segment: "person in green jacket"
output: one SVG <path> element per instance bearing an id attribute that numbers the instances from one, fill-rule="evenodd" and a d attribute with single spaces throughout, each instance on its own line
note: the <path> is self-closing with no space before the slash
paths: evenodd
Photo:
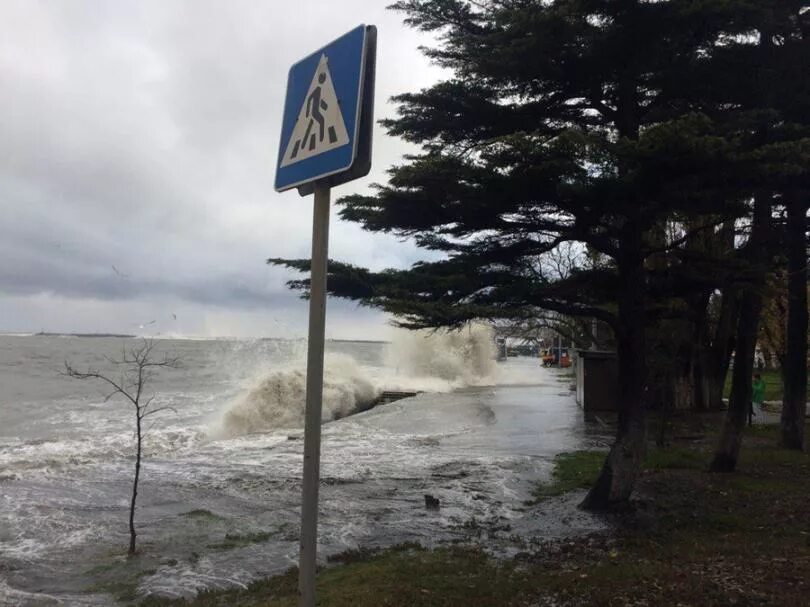
<path id="1" fill-rule="evenodd" d="M 749 418 L 749 425 L 751 425 L 753 416 L 762 412 L 762 407 L 764 400 L 764 394 L 766 385 L 760 374 L 756 373 L 752 383 L 752 400 Z"/>

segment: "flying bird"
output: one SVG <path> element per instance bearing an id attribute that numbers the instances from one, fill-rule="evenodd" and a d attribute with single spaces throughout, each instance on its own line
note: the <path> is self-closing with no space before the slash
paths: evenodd
<path id="1" fill-rule="evenodd" d="M 117 269 L 115 265 L 111 265 L 112 269 L 119 277 L 123 278 L 127 278 L 130 276 L 127 274 L 125 274 L 121 272 Z"/>

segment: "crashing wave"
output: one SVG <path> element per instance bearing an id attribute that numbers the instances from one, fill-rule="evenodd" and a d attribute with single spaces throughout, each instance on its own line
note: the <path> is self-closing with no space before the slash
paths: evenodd
<path id="1" fill-rule="evenodd" d="M 387 349 L 384 367 L 375 369 L 359 365 L 351 356 L 344 354 L 328 354 L 325 361 L 322 421 L 331 421 L 368 409 L 384 390 L 447 391 L 465 386 L 486 383 L 496 370 L 496 353 L 492 331 L 489 326 L 478 324 L 456 331 L 397 331 Z M 229 437 L 303 426 L 306 394 L 306 374 L 302 360 L 298 365 L 272 371 L 256 381 L 244 395 L 230 404 L 215 433 Z"/>

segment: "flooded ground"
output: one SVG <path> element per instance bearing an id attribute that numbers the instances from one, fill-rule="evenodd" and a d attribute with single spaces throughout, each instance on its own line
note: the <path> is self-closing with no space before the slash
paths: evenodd
<path id="1" fill-rule="evenodd" d="M 133 462 L 128 410 L 99 399 L 97 390 L 51 375 L 65 355 L 95 357 L 100 346 L 75 339 L 54 345 L 28 345 L 27 356 L 41 356 L 25 373 L 44 378 L 26 401 L 22 379 L 2 397 L 4 424 L 0 438 L 0 605 L 114 605 L 110 583 L 125 580 L 140 594 L 188 596 L 204 588 L 236 585 L 288 568 L 297 560 L 302 434 L 297 425 L 235 435 L 221 432 L 221 416 L 256 385 L 254 365 L 287 369 L 280 361 L 293 358 L 289 345 L 206 342 L 172 342 L 165 345 L 196 364 L 192 376 L 161 379 L 162 397 L 178 410 L 150 432 L 137 513 L 139 557 L 124 559 L 127 536 L 126 518 Z M 433 391 L 326 423 L 323 429 L 319 547 L 321 556 L 358 546 L 382 546 L 410 540 L 429 545 L 449 540 L 487 537 L 494 550 L 515 551 L 525 542 L 602 529 L 602 522 L 569 506 L 526 507 L 533 481 L 549 474 L 553 457 L 559 452 L 608 444 L 604 426 L 587 424 L 574 401 L 569 373 L 541 367 L 534 359 L 512 359 L 495 367 L 487 381 L 446 383 L 442 392 Z M 384 380 L 401 388 L 416 376 L 392 381 L 381 344 L 333 344 L 332 349 L 352 357 L 364 379 L 379 387 Z M 19 356 L 20 346 L 4 340 L 4 357 Z M 425 493 L 440 499 L 440 510 L 425 510 Z M 239 372 L 222 370 L 234 364 Z"/>

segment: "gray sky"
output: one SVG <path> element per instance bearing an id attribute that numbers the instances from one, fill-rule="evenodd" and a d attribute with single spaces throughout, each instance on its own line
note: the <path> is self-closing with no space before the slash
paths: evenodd
<path id="1" fill-rule="evenodd" d="M 401 15 L 384 10 L 390 0 L 202 1 L 106 2 L 6 0 L 0 4 L 0 213 L 0 331 L 89 331 L 252 336 L 303 336 L 306 329 L 307 304 L 285 289 L 286 271 L 265 266 L 267 256 L 309 257 L 312 202 L 294 192 L 274 193 L 273 180 L 287 71 L 291 64 L 361 22 L 378 26 L 376 119 L 394 114 L 389 96 L 426 87 L 442 75 L 416 49 L 431 41 L 402 25 Z M 420 255 L 411 244 L 363 232 L 355 225 L 333 220 L 329 256 L 374 268 L 407 265 Z M 327 336 L 373 338 L 385 335 L 385 317 L 347 302 L 329 300 Z M 411 148 L 376 128 L 372 175 L 334 190 L 333 197 L 364 189 Z"/>

